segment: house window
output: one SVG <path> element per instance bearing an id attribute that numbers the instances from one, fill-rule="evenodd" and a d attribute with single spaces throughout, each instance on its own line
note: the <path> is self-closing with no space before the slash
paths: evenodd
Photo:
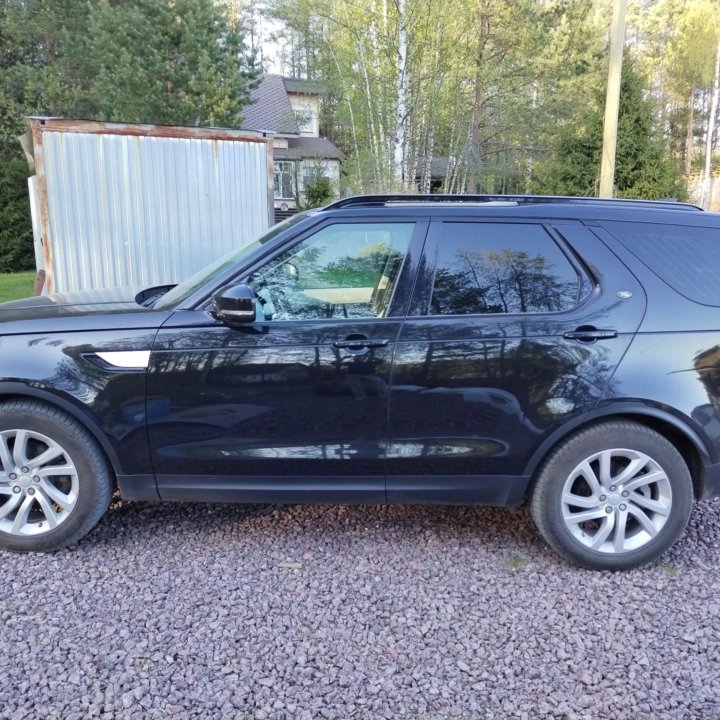
<path id="1" fill-rule="evenodd" d="M 301 132 L 317 134 L 317 113 L 310 107 L 306 107 L 302 108 L 296 108 L 294 112 L 296 121 Z"/>
<path id="2" fill-rule="evenodd" d="M 296 174 L 295 163 L 291 161 L 276 161 L 274 164 L 274 197 L 280 199 L 296 199 Z"/>

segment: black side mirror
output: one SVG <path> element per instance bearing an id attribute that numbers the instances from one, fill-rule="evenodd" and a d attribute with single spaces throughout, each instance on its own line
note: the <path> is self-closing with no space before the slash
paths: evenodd
<path id="1" fill-rule="evenodd" d="M 212 307 L 211 314 L 221 321 L 233 324 L 254 322 L 256 318 L 256 294 L 248 285 L 244 284 L 226 286 L 217 291 L 212 297 Z"/>

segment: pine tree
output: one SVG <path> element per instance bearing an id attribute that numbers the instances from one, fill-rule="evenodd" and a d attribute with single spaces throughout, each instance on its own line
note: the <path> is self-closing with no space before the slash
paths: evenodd
<path id="1" fill-rule="evenodd" d="M 657 135 L 654 105 L 643 96 L 643 83 L 630 58 L 624 60 L 621 87 L 615 174 L 615 193 L 620 197 L 654 199 L 668 197 L 685 198 L 686 192 L 680 178 L 680 169 L 667 156 L 664 140 Z M 534 184 L 534 191 L 550 194 L 591 196 L 596 194 L 599 180 L 602 145 L 603 121 L 603 94 L 598 92 L 594 106 L 580 113 L 559 129 L 551 147 L 550 157 L 538 171 Z"/>

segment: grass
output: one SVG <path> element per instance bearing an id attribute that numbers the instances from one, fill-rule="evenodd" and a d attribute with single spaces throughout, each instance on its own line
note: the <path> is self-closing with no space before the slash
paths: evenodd
<path id="1" fill-rule="evenodd" d="M 680 568 L 673 563 L 666 563 L 662 562 L 658 564 L 660 568 L 669 578 L 677 578 L 680 574 Z"/>
<path id="2" fill-rule="evenodd" d="M 33 293 L 36 272 L 21 272 L 23 273 L 0 274 L 0 302 L 18 299 L 31 296 Z"/>
<path id="3" fill-rule="evenodd" d="M 521 555 L 512 555 L 505 559 L 505 562 L 508 568 L 512 571 L 516 571 L 523 570 L 527 566 L 529 561 Z"/>

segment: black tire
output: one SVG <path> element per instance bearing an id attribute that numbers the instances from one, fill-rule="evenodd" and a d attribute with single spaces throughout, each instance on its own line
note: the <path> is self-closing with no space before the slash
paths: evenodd
<path id="1" fill-rule="evenodd" d="M 17 552 L 46 552 L 58 550 L 82 538 L 95 526 L 109 506 L 114 484 L 106 459 L 94 438 L 75 420 L 53 406 L 32 400 L 17 400 L 0 404 L 0 471 L 5 474 L 0 486 L 0 514 L 8 510 L 10 501 L 23 502 L 0 519 L 0 548 Z M 34 471 L 29 466 L 46 450 L 62 450 Z M 16 462 L 13 447 L 25 447 L 28 467 L 23 471 Z M 26 500 L 28 505 L 27 518 L 14 532 L 12 524 Z M 72 472 L 65 474 L 53 470 L 59 466 L 71 468 Z M 56 504 L 52 497 L 59 497 L 66 501 L 66 507 Z M 57 510 L 56 514 L 47 512 L 48 507 Z M 51 484 L 46 493 L 42 488 Z M 41 438 L 52 441 L 52 446 Z M 42 495 L 43 505 L 38 499 Z"/>
<path id="2" fill-rule="evenodd" d="M 691 476 L 685 461 L 673 444 L 653 430 L 632 421 L 610 421 L 583 429 L 557 446 L 543 462 L 533 485 L 530 507 L 536 526 L 549 545 L 565 558 L 586 568 L 612 570 L 631 569 L 655 560 L 676 542 L 686 527 L 692 507 L 693 491 Z"/>

